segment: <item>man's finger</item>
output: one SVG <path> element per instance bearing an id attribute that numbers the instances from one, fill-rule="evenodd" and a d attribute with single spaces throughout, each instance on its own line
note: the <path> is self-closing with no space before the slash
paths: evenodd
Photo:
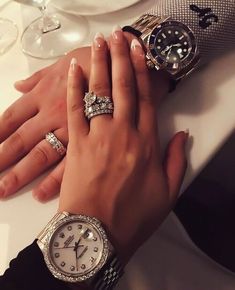
<path id="1" fill-rule="evenodd" d="M 45 178 L 33 191 L 33 196 L 38 200 L 42 202 L 46 202 L 54 197 L 59 193 L 63 176 L 65 164 L 65 159 L 63 159 Z"/>
<path id="2" fill-rule="evenodd" d="M 51 144 L 44 139 L 39 143 L 22 159 L 3 176 L 0 181 L 0 198 L 6 198 L 12 195 L 21 188 L 26 185 L 32 181 L 37 177 L 59 161 L 62 157 L 52 146 Z M 54 131 L 54 133 L 59 140 L 66 146 L 66 140 L 68 140 L 67 131 L 66 129 L 59 129 Z"/>
<path id="3" fill-rule="evenodd" d="M 14 84 L 15 89 L 20 92 L 22 93 L 26 93 L 31 91 L 38 83 L 43 77 L 47 72 L 50 67 L 50 66 L 47 67 L 42 69 L 34 73 L 34 74 L 27 78 L 23 80 L 16 81 Z"/>

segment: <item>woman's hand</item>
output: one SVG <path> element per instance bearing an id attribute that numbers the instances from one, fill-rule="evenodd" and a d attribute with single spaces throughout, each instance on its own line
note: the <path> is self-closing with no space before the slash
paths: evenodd
<path id="1" fill-rule="evenodd" d="M 93 91 L 100 96 L 112 96 L 114 104 L 114 115 L 100 115 L 92 118 L 89 123 L 84 115 L 84 92 L 79 84 L 84 83 L 81 69 L 72 61 L 69 73 L 68 84 L 68 98 L 67 102 L 69 141 L 65 169 L 60 196 L 59 211 L 66 211 L 77 214 L 81 213 L 96 217 L 102 221 L 106 227 L 112 241 L 125 263 L 133 253 L 153 232 L 160 225 L 174 205 L 182 182 L 186 167 L 185 148 L 188 133 L 180 132 L 175 136 L 169 145 L 164 163 L 161 158 L 157 121 L 157 102 L 155 96 L 155 92 L 151 87 L 150 77 L 145 62 L 145 56 L 141 46 L 137 40 L 133 40 L 130 49 L 122 31 L 116 30 L 110 41 L 111 67 L 111 78 L 108 57 L 108 48 L 104 39 L 99 34 L 95 39 L 92 47 L 91 68 L 89 91 Z"/>
<path id="2" fill-rule="evenodd" d="M 83 70 L 86 79 L 89 79 L 90 63 L 90 47 L 78 49 L 65 56 L 55 64 L 41 70 L 26 80 L 16 83 L 16 88 L 24 94 L 0 116 L 0 172 L 15 164 L 0 180 L 0 198 L 9 197 L 22 187 L 30 182 L 52 166 L 58 164 L 33 191 L 35 197 L 39 200 L 46 201 L 59 192 L 64 169 L 64 162 L 61 157 L 44 139 L 47 132 L 54 132 L 66 147 L 68 140 L 67 128 L 66 97 L 67 73 L 70 61 L 72 57 L 76 57 Z M 168 89 L 168 83 L 164 76 L 160 73 L 153 73 L 152 90 L 157 90 L 156 97 L 159 101 Z M 125 32 L 125 36 L 130 43 L 133 36 Z"/>

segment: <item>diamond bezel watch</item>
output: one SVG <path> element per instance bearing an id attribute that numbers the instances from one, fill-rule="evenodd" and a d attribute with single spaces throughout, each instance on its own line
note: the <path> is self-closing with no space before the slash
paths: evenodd
<path id="1" fill-rule="evenodd" d="M 94 289 L 112 289 L 123 273 L 123 268 L 115 253 L 114 249 L 107 237 L 107 235 L 100 221 L 96 218 L 83 215 L 74 215 L 66 212 L 57 213 L 38 236 L 37 243 L 43 254 L 46 265 L 54 277 L 60 280 L 70 283 L 78 283 L 83 282 L 93 286 Z"/>
<path id="2" fill-rule="evenodd" d="M 130 26 L 126 26 L 122 29 L 131 33 L 141 38 L 146 48 L 146 58 L 148 67 L 167 71 L 174 80 L 178 81 L 190 73 L 197 65 L 200 59 L 199 53 L 197 45 L 197 41 L 193 32 L 188 26 L 179 21 L 177 21 L 166 16 L 157 16 L 149 14 L 144 14 Z"/>

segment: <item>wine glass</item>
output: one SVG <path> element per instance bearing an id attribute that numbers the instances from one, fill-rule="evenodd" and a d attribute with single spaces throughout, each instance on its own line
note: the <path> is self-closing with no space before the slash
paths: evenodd
<path id="1" fill-rule="evenodd" d="M 0 55 L 4 54 L 4 53 L 10 49 L 17 39 L 18 35 L 18 29 L 15 23 L 8 19 L 2 18 L 0 18 Z"/>
<path id="2" fill-rule="evenodd" d="M 21 38 L 22 45 L 22 49 L 24 53 L 33 57 L 44 59 L 54 58 L 65 54 L 81 45 L 88 33 L 88 28 L 87 21 L 82 17 L 67 16 L 60 14 L 52 14 L 48 13 L 47 6 L 50 0 L 14 0 L 17 2 L 39 8 L 42 14 L 42 16 L 32 22 L 24 31 Z"/>

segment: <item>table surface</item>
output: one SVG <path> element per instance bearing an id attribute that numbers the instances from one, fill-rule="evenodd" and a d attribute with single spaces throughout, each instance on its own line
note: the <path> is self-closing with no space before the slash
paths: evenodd
<path id="1" fill-rule="evenodd" d="M 195 73 L 192 77 L 179 86 L 178 90 L 165 99 L 160 109 L 160 131 L 163 147 L 175 131 L 189 129 L 191 136 L 188 149 L 189 166 L 182 191 L 188 185 L 222 145 L 233 130 L 235 123 L 234 109 L 235 105 L 234 91 L 235 73 L 233 63 L 235 63 L 235 53 L 231 53 Z M 234 275 L 211 260 L 198 249 L 192 243 L 174 214 L 171 214 L 159 230 L 144 246 L 135 256 L 127 268 L 127 273 L 121 283 L 119 289 L 137 289 L 202 290 L 207 289 L 234 290 L 235 280 Z M 0 272 L 4 271 L 10 260 L 23 248 L 33 240 L 38 233 L 56 211 L 58 199 L 43 205 L 34 200 L 31 194 L 31 189 L 38 180 L 23 189 L 12 199 L 0 203 Z M 23 79 L 35 71 L 55 61 L 56 60 L 44 61 L 27 57 L 21 52 L 20 37 L 10 51 L 0 57 L 0 112 L 4 111 L 10 104 L 20 96 L 13 88 L 13 84 L 16 80 Z M 88 45 L 96 32 L 101 31 L 107 36 L 111 31 L 112 27 L 117 24 L 123 25 L 129 23 L 154 4 L 155 0 L 143 0 L 134 6 L 112 13 L 94 16 L 86 18 L 89 25 L 89 34 L 84 45 Z M 20 35 L 24 27 L 39 15 L 38 11 L 34 8 L 19 5 L 11 1 L 5 1 L 6 5 L 0 4 L 0 16 L 13 20 L 18 24 Z"/>

